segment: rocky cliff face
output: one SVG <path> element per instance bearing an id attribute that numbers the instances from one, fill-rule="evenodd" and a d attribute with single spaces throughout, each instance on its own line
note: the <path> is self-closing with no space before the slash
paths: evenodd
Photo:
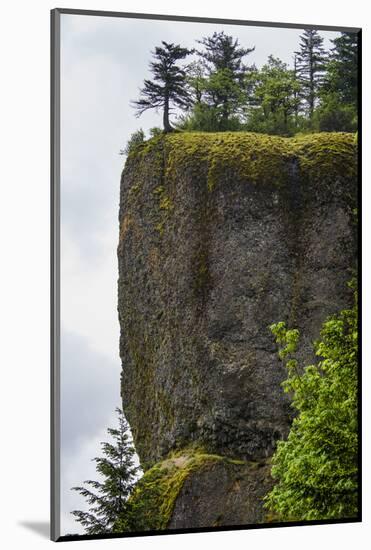
<path id="1" fill-rule="evenodd" d="M 122 390 L 123 407 L 132 429 L 136 447 L 145 470 L 164 460 L 174 451 L 180 456 L 191 446 L 201 447 L 207 455 L 243 460 L 242 472 L 233 472 L 222 462 L 209 474 L 193 471 L 182 484 L 167 521 L 167 527 L 194 527 L 213 524 L 254 523 L 262 520 L 261 497 L 271 484 L 268 474 L 263 476 L 277 440 L 286 437 L 292 418 L 289 402 L 280 385 L 285 373 L 268 327 L 273 322 L 284 321 L 302 331 L 302 361 L 311 361 L 311 342 L 318 337 L 321 324 L 326 317 L 344 307 L 350 300 L 346 283 L 351 278 L 356 256 L 354 209 L 356 205 L 356 154 L 353 134 L 317 134 L 298 139 L 289 139 L 244 133 L 192 134 L 181 133 L 158 137 L 144 144 L 128 157 L 121 180 L 118 311 L 121 328 Z M 230 505 L 231 518 L 217 512 L 220 498 Z M 250 467 L 260 460 L 262 468 Z"/>

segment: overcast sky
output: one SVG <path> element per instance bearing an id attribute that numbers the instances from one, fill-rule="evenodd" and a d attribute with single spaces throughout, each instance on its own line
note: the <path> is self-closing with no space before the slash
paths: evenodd
<path id="1" fill-rule="evenodd" d="M 255 46 L 255 50 L 245 61 L 249 64 L 263 65 L 271 53 L 291 65 L 293 52 L 298 49 L 300 30 L 219 25 L 213 24 L 154 21 L 91 16 L 61 15 L 61 421 L 62 425 L 61 458 L 61 534 L 84 532 L 69 512 L 74 509 L 85 509 L 85 500 L 69 489 L 87 479 L 97 479 L 92 458 L 101 455 L 100 442 L 107 440 L 106 429 L 116 423 L 115 407 L 120 405 L 119 326 L 117 312 L 117 259 L 119 184 L 124 158 L 118 154 L 132 133 L 140 127 L 145 131 L 154 126 L 161 126 L 161 115 L 149 110 L 138 120 L 129 102 L 136 99 L 144 78 L 150 77 L 148 66 L 153 48 L 163 40 L 191 48 L 196 46 L 196 40 L 221 30 L 236 37 L 245 48 Z M 326 47 L 330 46 L 329 39 L 338 36 L 333 32 L 322 32 Z"/>

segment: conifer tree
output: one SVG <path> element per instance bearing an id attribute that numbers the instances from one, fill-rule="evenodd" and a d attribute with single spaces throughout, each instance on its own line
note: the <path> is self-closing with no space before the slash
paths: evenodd
<path id="1" fill-rule="evenodd" d="M 238 110 L 246 101 L 246 95 L 244 92 L 244 78 L 249 68 L 243 64 L 243 58 L 252 52 L 255 48 L 246 48 L 240 47 L 238 40 L 226 34 L 223 32 L 214 32 L 212 36 L 205 37 L 197 42 L 205 48 L 197 53 L 204 63 L 206 76 L 207 78 L 205 88 L 206 101 L 208 105 L 218 112 L 219 128 L 221 130 L 229 129 L 228 124 L 231 117 L 237 114 Z"/>
<path id="2" fill-rule="evenodd" d="M 326 88 L 329 92 L 336 93 L 343 104 L 352 104 L 356 107 L 357 99 L 358 54 L 358 38 L 356 33 L 346 32 L 342 32 L 340 36 L 331 41 L 335 46 L 331 49 L 330 56 L 330 61 L 328 67 L 328 74 L 326 80 Z"/>
<path id="3" fill-rule="evenodd" d="M 306 29 L 300 37 L 300 51 L 295 52 L 298 76 L 302 86 L 302 97 L 307 105 L 309 118 L 312 119 L 315 106 L 318 95 L 318 91 L 322 83 L 326 65 L 327 55 L 323 47 L 323 39 L 316 30 Z"/>
<path id="4" fill-rule="evenodd" d="M 358 38 L 356 33 L 344 33 L 332 40 L 334 46 L 330 51 L 329 60 L 327 64 L 325 78 L 320 90 L 320 103 L 315 115 L 319 130 L 324 131 L 347 131 L 352 132 L 357 130 L 358 123 L 357 118 L 357 102 L 358 84 L 357 80 L 358 74 Z"/>
<path id="5" fill-rule="evenodd" d="M 72 490 L 79 492 L 86 500 L 89 505 L 89 511 L 76 510 L 71 512 L 83 526 L 87 534 L 100 534 L 112 532 L 116 520 L 125 516 L 126 502 L 137 480 L 139 468 L 135 464 L 134 457 L 135 451 L 128 434 L 128 425 L 122 411 L 117 407 L 118 423 L 118 428 L 108 428 L 108 432 L 113 439 L 113 443 L 104 442 L 101 444 L 104 456 L 92 459 L 96 462 L 96 471 L 103 477 L 102 481 L 87 480 L 83 482 L 94 490 L 84 487 L 73 487 Z"/>
<path id="6" fill-rule="evenodd" d="M 137 116 L 139 116 L 145 111 L 149 109 L 163 109 L 163 125 L 165 133 L 173 130 L 169 118 L 170 113 L 173 107 L 187 108 L 190 103 L 190 98 L 186 83 L 186 73 L 185 69 L 176 64 L 178 61 L 183 59 L 193 52 L 189 49 L 162 41 L 162 47 L 156 47 L 153 55 L 155 60 L 150 63 L 150 69 L 153 74 L 153 80 L 144 79 L 144 86 L 140 91 L 141 96 L 139 100 L 132 102 L 137 111 Z"/>

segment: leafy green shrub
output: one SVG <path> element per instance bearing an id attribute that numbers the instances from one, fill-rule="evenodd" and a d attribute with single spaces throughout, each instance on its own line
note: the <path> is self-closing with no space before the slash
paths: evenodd
<path id="1" fill-rule="evenodd" d="M 237 116 L 230 116 L 228 120 L 222 122 L 222 111 L 221 107 L 216 107 L 208 105 L 204 103 L 198 103 L 193 108 L 192 112 L 187 116 L 181 116 L 177 125 L 177 128 L 188 131 L 203 131 L 207 132 L 226 131 L 236 131 L 241 130 L 242 126 Z"/>
<path id="2" fill-rule="evenodd" d="M 149 129 L 150 138 L 152 138 L 161 135 L 163 132 L 163 130 L 159 127 L 153 127 Z"/>
<path id="3" fill-rule="evenodd" d="M 356 517 L 358 512 L 357 458 L 358 454 L 357 425 L 357 347 L 358 341 L 357 318 L 357 295 L 355 291 L 354 306 L 330 318 L 323 324 L 320 341 L 315 344 L 316 355 L 320 358 L 317 364 L 305 367 L 304 371 L 300 370 L 295 355 L 299 338 L 299 331 L 286 329 L 285 323 L 278 323 L 270 327 L 280 347 L 279 357 L 286 362 L 288 376 L 283 385 L 284 390 L 293 394 L 292 404 L 298 412 L 294 420 L 287 440 L 279 442 L 273 458 L 272 476 L 277 480 L 277 484 L 267 496 L 265 506 L 280 520 L 311 520 Z"/>
<path id="4" fill-rule="evenodd" d="M 124 149 L 120 151 L 121 156 L 122 155 L 128 155 L 133 151 L 134 151 L 137 146 L 141 144 L 145 141 L 145 135 L 144 131 L 140 128 L 140 129 L 131 134 L 131 136 L 128 141 Z"/>
<path id="5" fill-rule="evenodd" d="M 341 103 L 340 98 L 338 94 L 333 93 L 331 94 L 327 94 L 322 98 L 321 105 L 316 110 L 313 117 L 313 127 L 321 131 L 353 132 L 357 130 L 358 123 L 357 118 L 357 110 L 355 105 Z"/>

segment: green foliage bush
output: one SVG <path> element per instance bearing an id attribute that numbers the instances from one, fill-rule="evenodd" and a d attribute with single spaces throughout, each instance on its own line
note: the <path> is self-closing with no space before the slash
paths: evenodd
<path id="1" fill-rule="evenodd" d="M 163 131 L 160 127 L 153 127 L 149 129 L 150 138 L 152 138 L 160 135 L 164 132 Z"/>
<path id="2" fill-rule="evenodd" d="M 313 117 L 313 127 L 321 131 L 353 132 L 357 130 L 358 123 L 357 118 L 357 109 L 355 105 L 351 104 L 345 104 L 340 102 L 339 94 L 334 93 L 330 93 L 323 96 L 320 105 L 316 110 Z"/>
<path id="3" fill-rule="evenodd" d="M 247 110 L 247 117 L 246 130 L 272 134 L 287 135 L 292 135 L 297 132 L 298 120 L 298 115 L 300 103 L 299 96 L 300 84 L 293 71 L 289 70 L 288 66 L 279 59 L 269 55 L 268 63 L 264 65 L 260 71 L 256 71 L 248 75 L 252 84 L 253 94 L 250 100 L 251 106 Z"/>
<path id="4" fill-rule="evenodd" d="M 176 128 L 187 131 L 202 131 L 206 132 L 229 131 L 237 131 L 242 129 L 243 125 L 237 116 L 230 116 L 228 120 L 222 122 L 222 108 L 208 105 L 204 103 L 197 103 L 194 107 L 191 113 L 187 116 L 181 116 Z"/>
<path id="5" fill-rule="evenodd" d="M 354 308 L 344 310 L 330 318 L 323 324 L 320 341 L 315 344 L 315 352 L 319 359 L 318 363 L 307 367 L 302 372 L 295 356 L 300 333 L 295 329 L 288 330 L 283 322 L 270 326 L 271 330 L 280 346 L 279 357 L 286 362 L 288 376 L 283 385 L 284 390 L 293 396 L 292 404 L 298 413 L 294 420 L 287 440 L 279 442 L 273 458 L 272 475 L 278 482 L 267 496 L 265 505 L 277 520 L 320 520 L 336 518 L 340 519 L 356 517 L 358 512 L 358 474 L 357 377 L 358 341 L 357 318 L 357 293 L 354 292 Z"/>
<path id="6" fill-rule="evenodd" d="M 128 141 L 124 149 L 120 151 L 120 154 L 124 155 L 128 155 L 136 149 L 138 145 L 142 144 L 145 140 L 145 135 L 144 131 L 140 128 L 140 129 L 131 134 L 131 136 Z"/>

